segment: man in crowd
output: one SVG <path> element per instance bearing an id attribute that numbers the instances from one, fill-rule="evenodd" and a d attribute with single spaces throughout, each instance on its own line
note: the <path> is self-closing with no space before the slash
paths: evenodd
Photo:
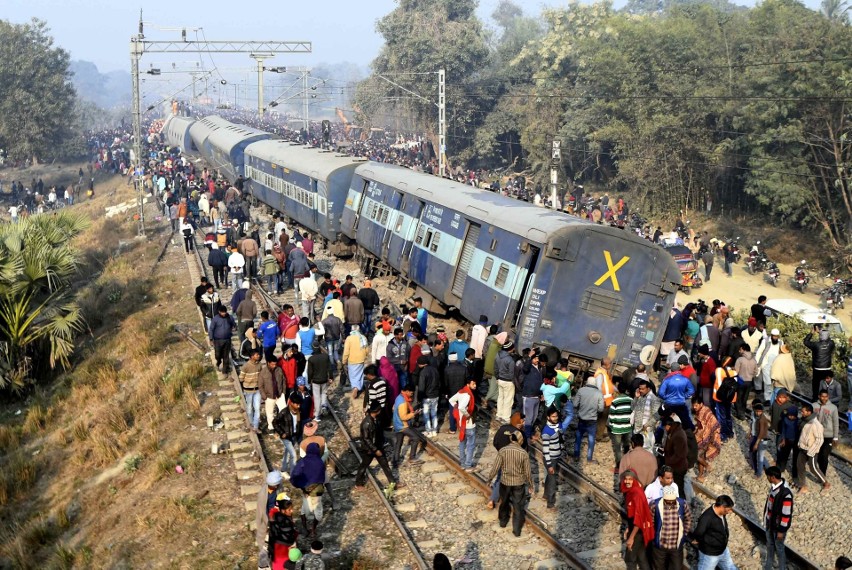
<path id="1" fill-rule="evenodd" d="M 615 460 L 614 462 L 613 473 L 617 473 L 623 455 L 628 451 L 632 434 L 631 418 L 632 414 L 632 399 L 628 393 L 625 393 L 627 388 L 625 383 L 621 382 L 615 386 L 616 391 L 610 407 L 610 412 L 608 420 L 608 428 L 610 435 Z"/>
<path id="2" fill-rule="evenodd" d="M 209 339 L 213 342 L 217 369 L 221 364 L 221 370 L 224 375 L 230 374 L 230 365 L 231 337 L 236 326 L 232 317 L 228 314 L 227 309 L 224 305 L 218 304 L 217 313 L 213 318 L 208 330 Z"/>
<path id="3" fill-rule="evenodd" d="M 662 492 L 662 497 L 650 503 L 650 507 L 655 529 L 652 553 L 654 567 L 661 570 L 666 569 L 682 569 L 684 564 L 684 550 L 686 541 L 692 527 L 692 514 L 688 502 L 679 497 L 677 489 L 672 486 L 666 486 Z"/>
<path id="4" fill-rule="evenodd" d="M 680 487 L 674 481 L 674 476 L 672 468 L 667 465 L 664 465 L 659 468 L 656 478 L 644 488 L 644 492 L 649 505 L 663 497 L 663 489 L 670 488 L 674 489 L 678 495 Z"/>
<path id="5" fill-rule="evenodd" d="M 580 452 L 583 436 L 586 435 L 588 439 L 587 462 L 596 463 L 593 456 L 596 434 L 596 427 L 599 415 L 604 411 L 604 396 L 598 388 L 594 377 L 588 377 L 586 385 L 579 389 L 574 398 L 573 404 L 578 418 L 578 425 L 575 438 L 574 453 L 575 462 L 580 460 Z"/>
<path id="6" fill-rule="evenodd" d="M 787 486 L 780 469 L 776 466 L 771 466 L 766 469 L 766 477 L 771 486 L 764 508 L 764 526 L 766 534 L 767 556 L 764 566 L 765 570 L 772 570 L 774 562 L 777 555 L 779 570 L 786 570 L 786 556 L 785 543 L 787 532 L 791 526 L 793 515 L 793 493 Z"/>
<path id="7" fill-rule="evenodd" d="M 552 406 L 547 409 L 547 421 L 541 432 L 542 450 L 546 472 L 544 487 L 544 496 L 548 509 L 556 509 L 557 478 L 556 471 L 563 452 L 562 439 L 562 431 L 559 421 L 559 413 L 556 407 Z"/>
<path id="8" fill-rule="evenodd" d="M 419 442 L 422 452 L 426 447 L 426 442 L 420 433 L 413 425 L 415 418 L 422 412 L 413 408 L 413 398 L 414 388 L 411 384 L 402 388 L 393 405 L 393 427 L 395 435 L 394 442 L 394 454 L 392 459 L 394 468 L 399 467 L 400 459 L 404 438 L 408 436 L 410 448 L 408 464 L 413 466 L 423 464 L 422 460 L 416 458 Z"/>
<path id="9" fill-rule="evenodd" d="M 813 413 L 813 406 L 805 402 L 802 406 L 801 414 L 802 418 L 798 443 L 799 453 L 797 460 L 797 476 L 796 485 L 799 489 L 799 493 L 803 494 L 808 492 L 807 485 L 806 470 L 810 470 L 825 491 L 831 487 L 827 481 L 824 473 L 820 468 L 817 462 L 817 457 L 824 440 L 824 432 L 822 424 L 818 421 Z"/>
<path id="10" fill-rule="evenodd" d="M 357 471 L 355 483 L 356 487 L 362 488 L 366 485 L 367 470 L 375 458 L 387 478 L 389 484 L 394 484 L 397 489 L 403 487 L 394 476 L 382 449 L 383 439 L 381 429 L 377 424 L 377 418 L 382 410 L 382 405 L 378 402 L 372 402 L 360 425 L 361 446 L 360 451 L 362 459 Z"/>
<path id="11" fill-rule="evenodd" d="M 803 341 L 804 346 L 812 351 L 812 394 L 818 394 L 820 382 L 825 379 L 832 366 L 832 360 L 835 349 L 835 343 L 830 337 L 829 331 L 824 329 L 821 331 L 818 325 L 814 325 L 813 331 L 807 334 Z M 813 334 L 818 334 L 818 340 L 813 340 Z"/>
<path id="12" fill-rule="evenodd" d="M 813 404 L 815 420 L 823 426 L 823 442 L 818 453 L 817 459 L 817 463 L 822 473 L 827 475 L 827 469 L 833 445 L 838 442 L 839 434 L 839 413 L 835 404 L 830 401 L 830 395 L 828 391 L 824 389 L 819 392 L 818 401 Z"/>
<path id="13" fill-rule="evenodd" d="M 509 443 L 500 449 L 495 462 L 486 480 L 490 483 L 495 480 L 497 473 L 501 471 L 500 490 L 500 505 L 498 515 L 499 523 L 502 529 L 508 525 L 510 514 L 512 514 L 513 534 L 519 538 L 525 519 L 525 506 L 527 489 L 531 495 L 533 491 L 533 483 L 529 455 L 520 445 L 523 440 L 523 433 L 512 433 Z"/>
<path id="14" fill-rule="evenodd" d="M 641 434 L 636 433 L 632 434 L 630 443 L 631 449 L 623 456 L 619 465 L 619 475 L 622 475 L 625 471 L 630 470 L 634 471 L 639 482 L 644 488 L 653 482 L 657 475 L 658 463 L 657 458 L 649 451 L 644 446 L 644 439 Z"/>
<path id="15" fill-rule="evenodd" d="M 649 450 L 654 448 L 654 436 L 659 416 L 659 411 L 661 403 L 657 395 L 652 392 L 650 380 L 645 379 L 640 381 L 637 391 L 637 395 L 632 404 L 633 416 L 633 433 L 642 435 L 645 448 Z"/>
<path id="16" fill-rule="evenodd" d="M 681 498 L 684 498 L 685 492 L 685 476 L 688 470 L 688 444 L 686 434 L 681 424 L 680 419 L 676 414 L 672 414 L 672 416 L 664 420 L 663 424 L 666 435 L 664 447 L 664 458 L 665 464 L 671 467 L 673 471 L 674 480 L 677 485 Z"/>
<path id="17" fill-rule="evenodd" d="M 705 510 L 700 517 L 692 536 L 692 543 L 697 546 L 699 554 L 698 570 L 712 570 L 716 568 L 723 570 L 736 570 L 736 566 L 733 561 L 728 547 L 729 535 L 729 529 L 726 516 L 733 511 L 734 503 L 729 495 L 719 495 L 712 506 Z"/>
<path id="18" fill-rule="evenodd" d="M 761 395 L 765 405 L 771 401 L 772 387 L 772 378 L 771 374 L 772 366 L 779 354 L 783 343 L 780 338 L 780 330 L 774 327 L 770 332 L 770 336 L 768 342 L 762 342 L 755 353 L 762 390 Z"/>

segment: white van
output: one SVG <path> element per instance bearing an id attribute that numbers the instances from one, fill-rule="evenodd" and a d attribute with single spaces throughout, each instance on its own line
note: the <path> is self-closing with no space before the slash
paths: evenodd
<path id="1" fill-rule="evenodd" d="M 844 333 L 844 328 L 841 322 L 834 316 L 827 313 L 821 309 L 797 299 L 775 299 L 767 301 L 766 306 L 775 316 L 782 315 L 797 317 L 811 326 L 818 325 L 827 329 L 833 334 L 840 334 Z"/>

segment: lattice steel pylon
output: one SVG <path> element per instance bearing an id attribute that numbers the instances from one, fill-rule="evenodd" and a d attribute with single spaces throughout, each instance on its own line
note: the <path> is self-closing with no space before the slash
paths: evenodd
<path id="1" fill-rule="evenodd" d="M 139 64 L 142 55 L 146 53 L 265 53 L 273 54 L 286 53 L 312 53 L 312 41 L 192 41 L 186 39 L 186 31 L 182 30 L 182 39 L 178 41 L 154 41 L 146 39 L 144 35 L 144 28 L 140 11 L 139 29 L 137 35 L 131 36 L 130 47 L 132 90 L 133 155 L 131 162 L 134 166 L 134 181 L 136 188 L 139 211 L 139 235 L 145 236 L 143 192 L 144 193 L 142 177 L 144 160 L 142 156 L 141 123 L 142 112 L 141 107 Z"/>

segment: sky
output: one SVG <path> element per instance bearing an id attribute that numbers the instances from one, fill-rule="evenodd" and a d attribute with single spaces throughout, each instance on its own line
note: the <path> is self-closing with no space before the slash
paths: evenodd
<path id="1" fill-rule="evenodd" d="M 187 27 L 190 40 L 196 35 L 209 40 L 305 40 L 313 42 L 313 53 L 309 55 L 281 55 L 271 65 L 311 66 L 321 62 L 332 63 L 349 61 L 366 66 L 377 55 L 383 40 L 375 31 L 375 21 L 395 8 L 395 0 L 317 0 L 311 1 L 275 0 L 180 0 L 147 0 L 143 3 L 129 0 L 3 0 L 0 18 L 17 23 L 27 22 L 32 16 L 45 20 L 50 27 L 57 44 L 70 51 L 72 58 L 95 62 L 101 72 L 129 69 L 129 37 L 136 33 L 140 7 L 144 5 L 145 34 L 151 40 L 180 39 L 180 28 Z M 529 14 L 538 14 L 543 6 L 567 5 L 568 0 L 514 0 Z M 175 62 L 179 63 L 199 58 L 188 54 L 170 56 L 152 54 L 143 57 L 142 66 Z M 215 66 L 241 67 L 251 63 L 248 56 L 219 56 L 215 57 Z M 479 17 L 487 21 L 499 0 L 480 0 Z M 819 5 L 819 0 L 806 0 L 806 4 L 813 8 Z M 616 0 L 617 7 L 626 0 Z M 754 0 L 740 0 L 753 5 Z M 178 28 L 171 31 L 162 28 Z"/>
<path id="2" fill-rule="evenodd" d="M 346 61 L 366 65 L 377 55 L 383 40 L 375 31 L 375 21 L 395 8 L 395 0 L 316 0 L 312 2 L 285 0 L 242 0 L 238 2 L 219 0 L 144 0 L 145 35 L 150 39 L 162 40 L 179 39 L 180 31 L 163 29 L 187 27 L 190 39 L 196 35 L 211 40 L 305 40 L 313 42 L 313 54 L 279 56 L 273 65 L 312 65 L 322 62 L 332 63 Z M 4 0 L 0 18 L 21 24 L 34 17 L 47 21 L 58 45 L 70 51 L 72 58 L 95 62 L 101 72 L 124 69 L 129 71 L 129 37 L 136 33 L 141 3 L 124 0 Z M 529 14 L 539 13 L 543 6 L 567 5 L 567 0 L 514 0 Z M 187 61 L 199 57 L 187 55 L 143 57 L 143 68 L 148 59 L 154 63 Z M 216 65 L 243 66 L 247 56 L 225 56 L 216 56 Z M 500 0 L 480 0 L 479 16 L 486 21 Z M 806 5 L 816 9 L 820 0 L 806 0 Z M 234 6 L 239 6 L 238 14 L 233 14 Z M 203 31 L 193 32 L 194 27 Z"/>

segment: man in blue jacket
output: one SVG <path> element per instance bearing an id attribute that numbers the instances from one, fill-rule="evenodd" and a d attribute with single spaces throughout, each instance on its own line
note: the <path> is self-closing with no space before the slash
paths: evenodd
<path id="1" fill-rule="evenodd" d="M 217 367 L 222 366 L 222 372 L 227 376 L 230 372 L 230 360 L 231 340 L 233 331 L 236 326 L 234 320 L 228 313 L 226 307 L 220 304 L 217 313 L 213 318 L 208 332 L 209 338 L 213 343 L 216 359 L 216 363 Z"/>
<path id="2" fill-rule="evenodd" d="M 270 319 L 268 311 L 261 311 L 261 317 L 262 321 L 258 328 L 258 335 L 261 339 L 266 362 L 272 362 L 277 360 L 274 354 L 278 336 L 278 327 L 277 323 L 274 319 Z"/>
<path id="3" fill-rule="evenodd" d="M 659 398 L 664 402 L 666 409 L 676 413 L 681 420 L 684 429 L 694 429 L 694 425 L 690 417 L 688 404 L 696 391 L 690 380 L 685 376 L 680 373 L 680 367 L 679 363 L 675 362 L 671 364 L 671 373 L 665 377 L 660 387 L 658 394 Z"/>

